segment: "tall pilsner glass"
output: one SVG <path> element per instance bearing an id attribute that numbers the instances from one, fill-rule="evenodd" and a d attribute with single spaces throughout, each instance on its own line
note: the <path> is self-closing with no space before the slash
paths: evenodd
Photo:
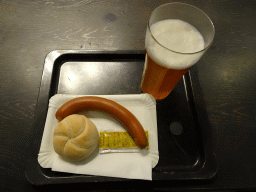
<path id="1" fill-rule="evenodd" d="M 167 97 L 174 88 L 183 75 L 200 59 L 213 42 L 215 31 L 213 23 L 205 13 L 196 7 L 182 3 L 168 3 L 160 6 L 153 11 L 148 22 L 148 23 L 145 41 L 146 53 L 145 65 L 142 79 L 141 88 L 143 92 L 152 94 L 156 100 L 161 100 Z"/>

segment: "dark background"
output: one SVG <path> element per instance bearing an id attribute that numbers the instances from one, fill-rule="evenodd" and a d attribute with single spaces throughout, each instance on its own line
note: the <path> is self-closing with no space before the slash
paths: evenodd
<path id="1" fill-rule="evenodd" d="M 172 1 L 141 0 L 135 1 L 66 0 L 16 0 L 10 1 L 0 0 L 0 75 L 1 79 L 0 106 L 1 137 L 0 154 L 0 166 L 1 170 L 0 191 L 45 191 L 53 186 L 36 187 L 31 185 L 26 179 L 24 172 L 26 168 L 27 150 L 26 146 L 29 141 L 29 135 L 33 128 L 33 120 L 45 57 L 50 52 L 57 49 L 110 50 L 144 50 L 144 39 L 147 21 L 152 10 L 161 4 Z M 197 68 L 202 91 L 211 125 L 213 129 L 214 147 L 219 165 L 218 173 L 214 181 L 200 182 L 185 181 L 180 183 L 179 187 L 172 188 L 171 183 L 150 183 L 150 189 L 189 189 L 235 190 L 256 189 L 256 85 L 256 58 L 255 54 L 256 42 L 256 21 L 255 17 L 256 1 L 200 0 L 201 1 L 192 0 L 190 1 L 179 1 L 194 5 L 203 10 L 212 20 L 216 29 L 216 35 L 212 46 L 198 63 Z M 93 186 L 97 190 L 109 189 L 118 189 L 112 184 L 103 184 Z M 78 185 L 80 191 L 87 190 L 88 185 Z M 136 189 L 136 186 L 129 186 L 129 189 Z"/>

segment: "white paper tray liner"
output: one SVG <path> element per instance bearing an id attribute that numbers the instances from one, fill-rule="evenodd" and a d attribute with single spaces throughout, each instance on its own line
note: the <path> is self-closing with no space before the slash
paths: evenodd
<path id="1" fill-rule="evenodd" d="M 80 174 L 99 175 L 104 176 L 152 180 L 152 170 L 157 164 L 159 159 L 157 133 L 156 105 L 156 101 L 150 94 L 122 95 L 94 95 L 112 100 L 123 106 L 133 113 L 142 125 L 145 130 L 148 130 L 149 134 L 149 140 L 150 148 L 146 150 L 141 150 L 141 153 L 121 153 L 99 154 L 99 150 L 95 150 L 89 157 L 82 161 L 74 163 L 75 162 L 69 162 L 61 158 L 53 149 L 53 133 L 58 121 L 55 117 L 56 110 L 66 102 L 74 98 L 85 96 L 87 95 L 76 95 L 56 94 L 50 99 L 48 111 L 46 119 L 45 126 L 38 158 L 39 164 L 44 168 L 52 168 L 53 171 L 66 172 Z M 96 126 L 99 132 L 102 131 L 126 131 L 117 120 L 106 114 L 94 111 L 87 111 L 81 113 L 88 117 Z"/>

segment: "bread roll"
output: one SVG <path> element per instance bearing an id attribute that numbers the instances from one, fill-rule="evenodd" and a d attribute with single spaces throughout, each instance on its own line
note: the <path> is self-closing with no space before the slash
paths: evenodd
<path id="1" fill-rule="evenodd" d="M 98 131 L 96 127 L 92 121 L 83 115 L 75 114 L 68 116 L 60 122 L 59 122 L 54 131 L 53 145 L 55 152 L 61 156 L 65 157 L 70 160 L 74 161 L 78 161 L 84 159 L 90 155 L 98 145 L 100 139 Z"/>

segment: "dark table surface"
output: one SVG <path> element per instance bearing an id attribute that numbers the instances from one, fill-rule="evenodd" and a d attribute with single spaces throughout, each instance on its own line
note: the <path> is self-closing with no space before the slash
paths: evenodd
<path id="1" fill-rule="evenodd" d="M 33 127 L 34 116 L 45 57 L 50 52 L 57 49 L 100 50 L 144 50 L 144 38 L 147 21 L 152 10 L 161 4 L 172 1 L 135 0 L 131 1 L 71 0 L 15 0 L 11 1 L 0 0 L 0 61 L 1 91 L 0 96 L 1 100 L 0 115 L 1 128 L 0 191 L 47 191 L 56 185 L 44 186 L 33 186 L 27 180 L 24 173 L 26 169 L 26 162 L 28 154 L 27 146 Z M 116 189 L 114 190 L 131 189 L 142 189 L 146 186 L 151 189 L 178 189 L 204 190 L 208 189 L 217 190 L 243 190 L 256 189 L 256 75 L 256 58 L 255 54 L 256 46 L 256 1 L 245 1 L 237 0 L 232 1 L 222 0 L 215 1 L 209 0 L 190 0 L 182 1 L 196 6 L 204 11 L 212 20 L 216 29 L 216 35 L 212 46 L 197 64 L 196 68 L 201 85 L 202 95 L 205 101 L 208 115 L 213 131 L 214 148 L 219 166 L 218 172 L 215 178 L 209 181 L 155 182 L 137 182 L 127 185 L 121 185 L 110 183 L 95 184 L 71 185 L 75 191 Z M 63 190 L 69 185 L 57 185 Z"/>

